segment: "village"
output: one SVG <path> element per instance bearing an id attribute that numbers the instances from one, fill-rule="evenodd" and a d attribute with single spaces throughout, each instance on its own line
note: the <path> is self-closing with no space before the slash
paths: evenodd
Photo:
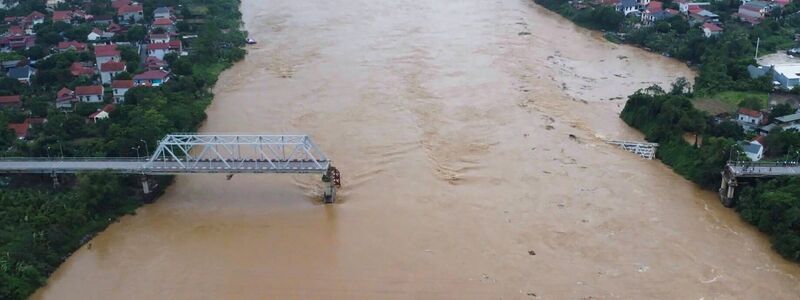
<path id="1" fill-rule="evenodd" d="M 571 1 L 574 8 L 580 10 L 600 6 L 612 7 L 623 15 L 627 20 L 631 20 L 632 28 L 638 28 L 644 26 L 651 26 L 660 21 L 664 21 L 675 17 L 679 17 L 685 20 L 690 27 L 699 26 L 705 37 L 709 38 L 720 35 L 724 30 L 725 25 L 720 15 L 716 13 L 712 7 L 712 2 L 695 2 L 688 0 L 661 1 L 639 0 L 593 0 L 589 6 L 581 0 Z M 740 4 L 730 15 L 728 19 L 752 26 L 758 25 L 774 10 L 782 9 L 792 2 L 788 0 L 760 1 L 752 0 L 741 0 Z"/>
<path id="2" fill-rule="evenodd" d="M 32 101 L 51 94 L 47 106 L 63 113 L 82 113 L 87 124 L 94 124 L 108 118 L 118 105 L 124 105 L 126 92 L 135 87 L 157 87 L 169 81 L 172 75 L 170 62 L 189 53 L 185 45 L 190 44 L 191 35 L 182 36 L 177 25 L 184 17 L 178 7 L 157 7 L 147 16 L 143 4 L 130 0 L 103 1 L 100 5 L 109 14 L 93 15 L 86 12 L 91 8 L 98 11 L 98 1 L 74 1 L 71 5 L 63 0 L 47 0 L 45 11 L 37 11 L 21 16 L 7 16 L 3 19 L 5 32 L 0 38 L 0 66 L 5 76 L 3 80 L 16 80 L 23 88 L 7 88 L 8 82 L 0 84 L 0 108 L 25 116 L 21 122 L 9 122 L 8 126 L 20 140 L 28 140 L 35 137 L 37 126 L 47 122 L 48 108 L 41 108 L 41 102 Z"/>

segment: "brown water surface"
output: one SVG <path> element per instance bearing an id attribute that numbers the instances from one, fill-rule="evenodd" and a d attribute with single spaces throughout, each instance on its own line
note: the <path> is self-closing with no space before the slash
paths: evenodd
<path id="1" fill-rule="evenodd" d="M 612 44 L 525 0 L 307 0 L 245 0 L 242 9 L 249 32 L 260 42 L 241 63 L 222 74 L 203 132 L 305 133 L 312 135 L 344 174 L 339 203 L 327 207 L 319 203 L 321 183 L 316 176 L 268 175 L 236 176 L 228 182 L 223 175 L 180 176 L 160 200 L 113 225 L 69 258 L 33 298 L 56 299 L 335 299 L 388 298 L 427 299 L 613 299 L 796 299 L 800 297 L 799 268 L 774 255 L 765 237 L 740 220 L 733 211 L 720 206 L 714 194 L 697 188 L 656 161 L 646 161 L 603 143 L 603 138 L 642 138 L 618 119 L 622 96 L 654 83 L 668 83 L 678 76 L 693 77 L 691 71 L 678 62 L 633 48 Z"/>

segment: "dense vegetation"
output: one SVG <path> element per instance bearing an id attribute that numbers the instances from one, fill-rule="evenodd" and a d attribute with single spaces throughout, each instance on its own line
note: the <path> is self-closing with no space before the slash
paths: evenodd
<path id="1" fill-rule="evenodd" d="M 85 115 L 95 110 L 97 105 L 79 105 L 73 113 L 61 113 L 52 107 L 55 92 L 63 86 L 71 87 L 87 83 L 86 79 L 71 77 L 67 69 L 72 62 L 93 59 L 92 54 L 67 52 L 53 55 L 37 64 L 40 70 L 30 87 L 8 78 L 0 78 L 0 95 L 22 93 L 25 108 L 29 108 L 31 116 L 47 117 L 48 122 L 33 129 L 36 137 L 33 141 L 19 141 L 10 130 L 0 130 L 0 153 L 4 156 L 99 156 L 133 156 L 145 154 L 144 142 L 153 147 L 164 134 L 175 131 L 194 131 L 206 117 L 204 111 L 212 98 L 211 89 L 221 71 L 244 57 L 243 43 L 246 35 L 240 29 L 239 0 L 144 0 L 146 16 L 157 6 L 182 4 L 185 19 L 202 19 L 202 22 L 184 22 L 177 25 L 182 34 L 198 34 L 197 38 L 185 42 L 190 50 L 188 56 L 167 56 L 172 72 L 172 80 L 159 87 L 135 87 L 128 92 L 125 103 L 112 112 L 110 118 L 94 124 L 86 124 Z M 60 188 L 53 188 L 49 177 L 35 176 L 0 177 L 0 251 L 0 299 L 23 299 L 36 290 L 69 254 L 76 250 L 88 237 L 101 230 L 120 216 L 131 212 L 142 203 L 138 178 L 105 174 L 63 178 Z M 49 36 L 51 31 L 64 30 L 68 36 L 71 31 L 79 31 L 84 37 L 85 25 L 76 25 L 66 29 L 60 24 L 47 23 L 39 25 L 44 37 L 40 43 L 58 42 L 61 38 Z M 1 110 L 0 125 L 4 129 L 9 121 L 20 122 L 25 116 L 18 111 Z M 29 7 L 31 1 L 23 1 L 23 5 L 1 15 L 23 15 L 38 7 Z M 140 39 L 142 35 L 134 28 L 123 38 Z M 50 44 L 42 44 L 42 49 L 49 49 Z M 99 4 L 96 9 L 108 9 Z M 162 185 L 168 183 L 168 179 L 162 179 Z"/>

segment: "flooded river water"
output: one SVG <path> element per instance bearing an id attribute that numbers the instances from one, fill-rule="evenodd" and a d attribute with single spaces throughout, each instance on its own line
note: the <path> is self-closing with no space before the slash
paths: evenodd
<path id="1" fill-rule="evenodd" d="M 612 44 L 525 0 L 329 0 L 323 1 L 245 0 L 242 8 L 248 31 L 260 42 L 243 61 L 221 75 L 203 132 L 308 133 L 327 152 L 344 176 L 338 204 L 320 205 L 321 183 L 317 176 L 269 175 L 238 175 L 228 182 L 223 175 L 181 176 L 157 203 L 145 206 L 107 229 L 69 258 L 34 297 L 38 299 L 353 299 L 372 298 L 447 299 L 797 299 L 800 295 L 800 270 L 774 254 L 765 237 L 740 220 L 734 211 L 721 207 L 713 193 L 700 190 L 656 161 L 647 161 L 603 143 L 603 138 L 642 138 L 618 119 L 622 96 L 653 83 L 668 83 L 678 76 L 694 76 L 683 64 L 633 48 Z"/>

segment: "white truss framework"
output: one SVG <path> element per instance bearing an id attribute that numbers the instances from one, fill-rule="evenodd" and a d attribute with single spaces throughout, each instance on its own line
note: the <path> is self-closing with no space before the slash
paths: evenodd
<path id="1" fill-rule="evenodd" d="M 186 134 L 172 134 L 166 136 L 160 143 L 153 154 L 144 165 L 144 169 L 156 170 L 164 168 L 181 169 L 185 172 L 222 173 L 264 173 L 268 172 L 287 173 L 321 173 L 326 171 L 330 165 L 330 161 L 307 135 L 252 135 L 210 134 L 206 135 Z"/>

